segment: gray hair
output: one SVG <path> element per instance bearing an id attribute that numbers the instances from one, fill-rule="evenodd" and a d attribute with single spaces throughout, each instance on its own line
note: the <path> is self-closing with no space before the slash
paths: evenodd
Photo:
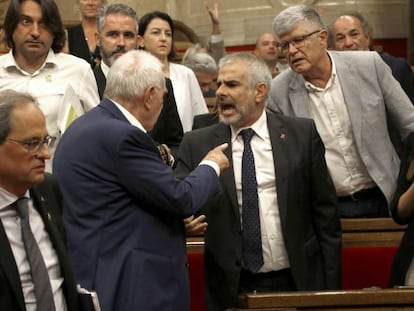
<path id="1" fill-rule="evenodd" d="M 138 33 L 138 25 L 139 23 L 138 18 L 136 12 L 132 8 L 127 5 L 120 3 L 116 3 L 118 4 L 109 4 L 102 7 L 97 11 L 97 22 L 98 32 L 101 33 L 105 25 L 107 15 L 118 14 L 133 18 L 135 22 L 136 33 Z"/>
<path id="2" fill-rule="evenodd" d="M 219 70 L 225 66 L 230 65 L 237 61 L 243 61 L 247 63 L 246 69 L 248 73 L 250 87 L 250 91 L 253 91 L 258 83 L 264 83 L 269 89 L 272 78 L 271 74 L 267 65 L 261 60 L 251 53 L 247 52 L 238 52 L 225 55 L 219 62 Z"/>
<path id="3" fill-rule="evenodd" d="M 273 30 L 276 35 L 280 37 L 280 36 L 288 33 L 293 30 L 297 23 L 304 21 L 310 25 L 314 25 L 323 30 L 325 27 L 321 18 L 321 17 L 317 11 L 311 7 L 304 5 L 297 5 L 289 7 L 281 12 L 274 18 L 273 25 Z"/>
<path id="4" fill-rule="evenodd" d="M 30 103 L 37 103 L 36 99 L 32 96 L 28 94 L 24 93 L 17 92 L 13 90 L 5 90 L 0 92 L 0 144 L 2 144 L 5 140 L 11 131 L 11 127 L 10 123 L 12 111 L 18 106 L 23 105 Z"/>
<path id="5" fill-rule="evenodd" d="M 142 50 L 131 50 L 118 58 L 110 68 L 108 75 L 104 96 L 112 99 L 133 100 L 137 97 L 142 95 L 148 86 L 153 85 L 158 89 L 162 89 L 165 85 L 165 81 L 162 68 L 162 63 L 157 58 L 146 51 Z"/>
<path id="6" fill-rule="evenodd" d="M 208 54 L 203 52 L 198 52 L 199 48 L 198 44 L 188 48 L 182 60 L 182 64 L 191 69 L 194 73 L 203 72 L 216 76 L 218 70 L 216 62 L 213 57 Z"/>

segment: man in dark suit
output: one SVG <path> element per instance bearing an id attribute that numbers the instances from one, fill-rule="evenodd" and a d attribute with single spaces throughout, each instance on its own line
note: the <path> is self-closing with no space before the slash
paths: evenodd
<path id="1" fill-rule="evenodd" d="M 61 197 L 57 183 L 50 175 L 45 175 L 45 160 L 50 158 L 49 146 L 53 143 L 54 139 L 47 135 L 45 118 L 34 98 L 28 95 L 10 91 L 1 91 L 0 96 L 0 212 L 0 309 L 5 310 L 78 310 L 77 297 L 74 279 L 65 249 L 63 223 L 61 217 Z M 33 274 L 33 265 L 24 245 L 20 218 L 14 202 L 24 197 L 28 198 L 28 210 L 30 225 L 36 242 L 40 250 L 45 273 L 40 275 L 42 279 L 46 279 L 53 293 L 46 299 L 46 303 L 40 307 L 36 289 L 40 286 Z"/>
<path id="2" fill-rule="evenodd" d="M 221 176 L 223 194 L 213 197 L 203 208 L 208 225 L 205 235 L 205 268 L 208 310 L 222 310 L 236 306 L 238 293 L 248 291 L 273 291 L 338 289 L 341 285 L 341 230 L 338 216 L 335 190 L 324 160 L 324 147 L 312 120 L 266 114 L 264 109 L 271 76 L 265 64 L 250 53 L 236 53 L 225 56 L 219 63 L 217 98 L 218 110 L 222 123 L 184 134 L 177 161 L 176 174 L 180 179 L 186 177 L 202 158 L 202 154 L 217 144 L 228 143 L 227 156 L 231 161 L 230 169 Z M 244 202 L 246 197 L 257 190 L 258 194 L 259 223 L 255 236 L 261 239 L 260 264 L 255 270 L 248 267 L 246 253 L 249 248 L 244 241 L 247 221 L 244 217 L 246 212 Z M 254 158 L 257 182 L 250 193 L 244 193 L 247 181 L 243 182 L 244 162 L 242 155 L 246 149 L 241 135 L 248 127 L 254 131 L 251 142 Z"/>
<path id="3" fill-rule="evenodd" d="M 77 279 L 83 288 L 96 290 L 103 310 L 189 310 L 189 289 L 184 224 L 183 219 L 193 214 L 212 196 L 220 190 L 218 174 L 228 167 L 228 160 L 222 152 L 227 146 L 219 146 L 208 154 L 203 162 L 183 181 L 176 179 L 171 168 L 164 164 L 154 142 L 147 133 L 154 125 L 161 110 L 163 95 L 165 91 L 165 82 L 160 61 L 146 51 L 129 51 L 114 62 L 109 72 L 104 98 L 94 110 L 75 120 L 64 134 L 57 148 L 54 164 L 54 172 L 60 182 L 64 198 L 64 220 L 66 227 L 69 253 L 73 262 Z"/>
<path id="4" fill-rule="evenodd" d="M 345 13 L 338 17 L 331 27 L 332 43 L 334 49 L 340 51 L 355 50 L 360 50 L 367 51 L 372 50 L 372 36 L 373 30 L 364 16 L 358 12 L 348 12 L 350 13 Z M 379 53 L 383 61 L 391 68 L 392 74 L 399 83 L 411 101 L 414 104 L 414 95 L 413 76 L 411 66 L 403 59 L 384 53 Z M 398 154 L 401 155 L 403 149 L 402 142 L 398 127 L 396 126 L 397 122 L 390 115 L 387 120 L 391 140 Z"/>

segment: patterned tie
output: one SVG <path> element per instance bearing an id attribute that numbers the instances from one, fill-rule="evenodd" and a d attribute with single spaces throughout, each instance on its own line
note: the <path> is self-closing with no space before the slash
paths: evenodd
<path id="1" fill-rule="evenodd" d="M 243 240 L 243 260 L 245 268 L 254 273 L 255 273 L 260 269 L 263 264 L 262 244 L 261 239 L 260 218 L 258 204 L 257 183 L 256 178 L 254 158 L 250 143 L 251 138 L 254 134 L 253 130 L 250 128 L 241 131 L 240 133 L 243 137 L 244 143 L 244 149 L 242 159 L 242 220 L 243 232 L 242 236 Z"/>
<path id="2" fill-rule="evenodd" d="M 47 269 L 42 256 L 38 245 L 34 237 L 29 224 L 28 205 L 28 198 L 22 197 L 16 203 L 17 212 L 21 220 L 21 227 L 23 240 L 31 270 L 31 274 L 34 285 L 35 297 L 36 295 L 37 310 L 42 311 L 54 311 L 55 309 L 54 300 Z"/>

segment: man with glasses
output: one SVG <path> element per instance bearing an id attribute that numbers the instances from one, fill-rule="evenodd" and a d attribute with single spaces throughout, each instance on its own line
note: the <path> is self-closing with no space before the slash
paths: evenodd
<path id="1" fill-rule="evenodd" d="M 0 270 L 0 301 L 2 310 L 78 310 L 75 283 L 64 244 L 61 211 L 61 195 L 56 181 L 49 174 L 45 174 L 45 161 L 51 157 L 49 147 L 53 146 L 54 138 L 47 134 L 45 118 L 34 98 L 28 95 L 9 90 L 0 92 L 0 205 L 0 247 L 1 251 Z M 34 242 L 29 246 L 29 241 Z M 24 228 L 30 228 L 26 232 Z"/>
<path id="2" fill-rule="evenodd" d="M 399 166 L 399 159 L 392 144 L 387 127 L 387 118 L 394 118 L 403 139 L 414 129 L 414 108 L 398 82 L 393 77 L 391 71 L 376 52 L 340 52 L 326 51 L 328 34 L 318 13 L 314 9 L 304 5 L 288 7 L 274 18 L 273 27 L 278 40 L 278 44 L 288 61 L 290 68 L 278 76 L 273 80 L 267 106 L 270 111 L 289 115 L 313 118 L 326 148 L 326 160 L 335 185 L 341 217 L 389 217 L 388 205 L 394 193 Z"/>

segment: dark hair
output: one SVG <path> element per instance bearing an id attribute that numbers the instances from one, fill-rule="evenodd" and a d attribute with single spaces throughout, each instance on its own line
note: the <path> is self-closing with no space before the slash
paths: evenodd
<path id="1" fill-rule="evenodd" d="M 174 23 L 171 17 L 166 13 L 159 11 L 154 11 L 146 14 L 140 18 L 138 30 L 138 34 L 142 37 L 143 37 L 146 31 L 149 24 L 153 19 L 158 18 L 162 19 L 168 23 L 171 29 L 172 35 L 174 35 Z M 169 52 L 168 59 L 170 61 L 176 59 L 176 53 L 174 44 L 174 40 L 173 40 L 170 53 Z"/>
<path id="2" fill-rule="evenodd" d="M 53 40 L 51 48 L 56 53 L 60 53 L 65 44 L 66 36 L 62 20 L 60 15 L 59 10 L 54 0 L 30 0 L 35 2 L 40 5 L 42 13 L 42 19 L 47 29 L 51 32 L 53 36 Z M 13 37 L 12 37 L 15 30 L 20 19 L 20 7 L 22 3 L 29 0 L 11 0 L 6 13 L 4 21 L 5 39 L 9 47 L 13 49 L 14 47 Z"/>

